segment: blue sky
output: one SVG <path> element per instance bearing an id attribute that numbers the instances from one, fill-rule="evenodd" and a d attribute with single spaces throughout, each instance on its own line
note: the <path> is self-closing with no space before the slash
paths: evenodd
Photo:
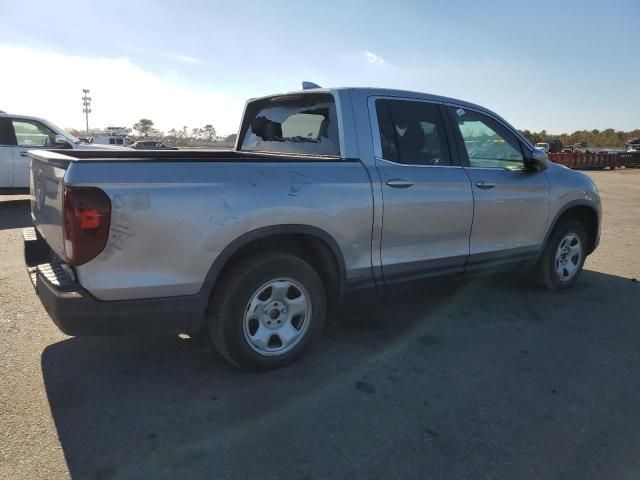
<path id="1" fill-rule="evenodd" d="M 9 76 L 0 75 L 0 109 L 44 116 L 66 127 L 82 127 L 83 121 L 79 96 L 82 88 L 91 88 L 94 101 L 91 123 L 97 126 L 130 124 L 142 116 L 153 118 L 162 129 L 213 123 L 222 134 L 236 130 L 245 98 L 299 88 L 301 80 L 311 80 L 324 86 L 379 86 L 423 91 L 465 99 L 494 109 L 518 128 L 556 132 L 609 127 L 626 130 L 640 128 L 640 1 L 632 0 L 612 2 L 576 1 L 433 1 L 357 1 L 329 2 L 244 0 L 240 2 L 192 1 L 113 1 L 105 2 L 44 1 L 4 2 L 0 5 L 0 55 L 5 65 L 14 65 Z"/>

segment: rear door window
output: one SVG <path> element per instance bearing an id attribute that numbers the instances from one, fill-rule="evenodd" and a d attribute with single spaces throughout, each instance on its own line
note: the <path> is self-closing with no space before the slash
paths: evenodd
<path id="1" fill-rule="evenodd" d="M 16 146 L 16 138 L 14 132 L 13 126 L 10 119 L 5 117 L 0 117 L 0 146 Z"/>
<path id="2" fill-rule="evenodd" d="M 331 94 L 301 94 L 272 98 L 251 103 L 247 106 L 242 132 L 241 150 L 246 151 L 328 156 L 340 157 L 338 125 L 335 102 Z"/>
<path id="3" fill-rule="evenodd" d="M 401 100 L 394 100 L 378 99 L 376 103 L 376 111 L 378 120 L 383 158 L 390 161 L 407 165 L 450 166 L 451 163 L 444 124 L 438 105 L 426 102 Z"/>

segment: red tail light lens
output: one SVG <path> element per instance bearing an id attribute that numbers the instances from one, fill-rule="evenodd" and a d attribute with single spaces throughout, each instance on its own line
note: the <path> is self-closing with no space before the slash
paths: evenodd
<path id="1" fill-rule="evenodd" d="M 111 213 L 111 201 L 104 191 L 94 187 L 80 187 L 64 186 L 63 206 L 64 214 L 63 222 L 64 228 L 64 245 L 65 259 L 69 264 L 77 266 L 88 262 L 104 250 L 108 239 Z"/>

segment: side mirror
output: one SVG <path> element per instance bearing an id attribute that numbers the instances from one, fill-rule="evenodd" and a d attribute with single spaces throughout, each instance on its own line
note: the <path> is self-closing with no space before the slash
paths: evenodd
<path id="1" fill-rule="evenodd" d="M 534 149 L 531 153 L 529 157 L 525 159 L 525 166 L 527 170 L 537 172 L 541 172 L 547 169 L 548 159 L 547 154 L 543 151 L 538 149 Z"/>
<path id="2" fill-rule="evenodd" d="M 58 134 L 54 136 L 56 137 L 54 142 L 56 147 L 61 148 L 68 148 L 71 146 L 68 141 L 63 135 Z"/>

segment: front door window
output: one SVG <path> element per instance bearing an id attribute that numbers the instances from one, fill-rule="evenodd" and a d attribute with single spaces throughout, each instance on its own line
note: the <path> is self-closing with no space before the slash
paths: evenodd
<path id="1" fill-rule="evenodd" d="M 55 132 L 41 123 L 35 121 L 23 119 L 13 119 L 12 122 L 18 146 L 23 147 L 51 147 L 55 146 Z"/>
<path id="2" fill-rule="evenodd" d="M 515 135 L 490 117 L 479 113 L 461 108 L 456 108 L 451 111 L 461 133 L 470 167 L 489 168 L 500 168 L 510 170 L 523 170 L 525 165 L 520 145 Z"/>

